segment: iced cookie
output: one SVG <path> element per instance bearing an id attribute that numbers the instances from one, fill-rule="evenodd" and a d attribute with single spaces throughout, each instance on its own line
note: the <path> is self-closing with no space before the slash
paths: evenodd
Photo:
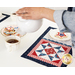
<path id="1" fill-rule="evenodd" d="M 9 27 L 5 27 L 4 32 L 5 35 L 7 36 L 16 34 L 16 33 L 13 27 L 11 26 Z"/>
<path id="2" fill-rule="evenodd" d="M 64 33 L 57 32 L 55 36 L 55 37 L 59 37 L 57 38 L 61 39 L 69 37 Z"/>

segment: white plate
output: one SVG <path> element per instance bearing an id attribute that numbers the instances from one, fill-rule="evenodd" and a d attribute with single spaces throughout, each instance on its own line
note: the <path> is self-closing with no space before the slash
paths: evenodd
<path id="1" fill-rule="evenodd" d="M 57 29 L 53 29 L 55 30 L 51 30 L 50 29 L 49 34 L 51 37 L 52 38 L 58 40 L 64 41 L 72 39 L 71 38 L 71 34 L 69 33 L 63 33 L 68 37 L 64 38 L 62 38 L 62 39 L 54 36 L 60 31 Z"/>
<path id="2" fill-rule="evenodd" d="M 11 35 L 16 35 L 17 36 L 23 37 L 24 35 L 23 35 L 17 32 L 18 31 L 20 30 L 19 27 L 17 25 L 9 25 L 9 26 L 7 26 L 1 29 L 1 33 L 3 36 L 11 36 Z M 12 30 L 11 33 L 9 31 L 5 31 L 5 28 L 13 28 L 11 30 L 14 29 L 14 32 Z M 7 34 L 11 34 L 11 35 L 7 35 Z M 11 34 L 12 32 L 13 34 Z"/>

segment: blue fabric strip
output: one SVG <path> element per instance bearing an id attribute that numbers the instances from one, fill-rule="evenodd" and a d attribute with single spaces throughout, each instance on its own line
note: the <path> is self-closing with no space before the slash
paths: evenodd
<path id="1" fill-rule="evenodd" d="M 0 20 L 0 22 L 4 21 L 6 19 L 9 17 L 10 17 L 10 15 L 4 14 L 2 12 L 2 15 L 6 16 Z"/>
<path id="2" fill-rule="evenodd" d="M 68 9 L 68 11 L 72 11 L 73 7 L 68 7 L 67 11 Z"/>
<path id="3" fill-rule="evenodd" d="M 70 47 L 72 47 L 72 46 L 65 44 L 63 44 L 63 43 L 52 40 L 44 38 L 43 39 L 54 42 L 60 44 Z"/>

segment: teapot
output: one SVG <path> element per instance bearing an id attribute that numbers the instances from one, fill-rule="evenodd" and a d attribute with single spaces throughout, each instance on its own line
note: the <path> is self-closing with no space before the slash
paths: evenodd
<path id="1" fill-rule="evenodd" d="M 38 30 L 41 26 L 42 24 L 42 19 L 36 20 L 30 20 L 22 19 L 21 17 L 17 16 L 17 20 L 16 18 L 17 22 L 17 24 L 20 30 L 21 34 L 24 34 L 34 32 Z"/>

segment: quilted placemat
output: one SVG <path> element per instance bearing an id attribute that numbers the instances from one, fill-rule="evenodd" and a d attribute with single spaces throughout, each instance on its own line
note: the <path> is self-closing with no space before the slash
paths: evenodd
<path id="1" fill-rule="evenodd" d="M 38 63 L 44 65 L 48 67 L 64 67 L 68 66 L 64 64 L 63 63 L 61 60 L 61 59 L 63 55 L 68 53 L 72 55 L 72 49 L 70 45 L 68 45 L 55 41 L 49 39 L 43 38 L 51 29 L 56 29 L 54 28 L 51 27 L 47 28 L 47 30 L 33 43 L 28 50 L 24 53 L 23 54 L 21 57 L 29 59 Z"/>
<path id="2" fill-rule="evenodd" d="M 4 16 L 1 20 L 0 18 L 0 23 L 9 17 L 11 16 L 3 13 L 1 14 Z"/>

